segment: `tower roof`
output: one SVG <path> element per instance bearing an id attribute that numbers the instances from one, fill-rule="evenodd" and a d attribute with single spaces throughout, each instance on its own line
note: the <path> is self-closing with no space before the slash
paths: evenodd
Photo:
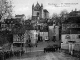
<path id="1" fill-rule="evenodd" d="M 44 11 L 44 12 L 48 12 L 49 13 L 45 8 Z"/>
<path id="2" fill-rule="evenodd" d="M 35 7 L 40 7 L 39 3 L 37 1 L 37 3 Z"/>
<path id="3" fill-rule="evenodd" d="M 36 10 L 40 10 L 41 7 L 39 3 L 37 1 L 37 4 L 36 4 L 34 9 Z"/>
<path id="4" fill-rule="evenodd" d="M 34 3 L 32 6 L 34 7 Z"/>

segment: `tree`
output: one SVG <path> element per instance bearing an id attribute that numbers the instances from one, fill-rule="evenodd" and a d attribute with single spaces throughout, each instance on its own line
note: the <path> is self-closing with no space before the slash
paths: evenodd
<path id="1" fill-rule="evenodd" d="M 12 17 L 12 6 L 11 1 L 5 0 L 0 0 L 0 20 L 0 24 L 3 24 L 1 22 L 4 22 L 4 20 L 10 18 L 8 17 Z M 7 33 L 8 33 L 10 32 L 6 30 L 4 31 L 0 31 L 0 41 L 2 45 L 8 42 L 7 40 L 8 36 L 7 38 L 8 35 Z M 1 26 L 0 27 L 2 30 Z M 6 34 L 5 34 L 5 33 L 6 33 Z"/>
<path id="2" fill-rule="evenodd" d="M 60 14 L 60 16 L 62 16 L 69 13 L 68 12 L 67 10 L 62 10 Z"/>
<path id="3" fill-rule="evenodd" d="M 7 19 L 11 17 L 12 17 L 12 6 L 11 1 L 5 0 L 0 0 L 0 20 Z"/>
<path id="4" fill-rule="evenodd" d="M 52 18 L 53 19 L 55 19 L 59 17 L 57 13 L 53 13 Z"/>
<path id="5" fill-rule="evenodd" d="M 61 21 L 62 22 L 68 18 L 68 11 L 66 10 L 62 10 L 64 11 L 61 11 L 60 15 Z"/>
<path id="6" fill-rule="evenodd" d="M 52 18 L 52 20 L 56 23 L 54 24 L 59 25 L 60 21 L 60 17 L 59 14 L 55 13 L 53 13 Z"/>

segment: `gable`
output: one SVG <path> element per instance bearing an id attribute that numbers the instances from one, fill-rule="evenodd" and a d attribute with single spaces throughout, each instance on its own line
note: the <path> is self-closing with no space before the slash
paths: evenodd
<path id="1" fill-rule="evenodd" d="M 36 7 L 35 5 L 34 10 L 36 11 L 41 9 L 41 7 L 37 1 Z"/>

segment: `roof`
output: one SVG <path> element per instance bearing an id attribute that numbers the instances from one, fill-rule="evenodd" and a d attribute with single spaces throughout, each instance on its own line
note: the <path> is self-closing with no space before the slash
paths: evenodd
<path id="1" fill-rule="evenodd" d="M 41 32 L 48 32 L 48 27 L 44 27 L 44 28 L 39 31 Z"/>
<path id="2" fill-rule="evenodd" d="M 80 14 L 80 11 L 73 11 L 68 14 L 71 16 L 77 16 L 78 14 L 79 12 Z"/>
<path id="3" fill-rule="evenodd" d="M 35 7 L 40 7 L 39 3 L 37 1 L 37 3 Z"/>
<path id="4" fill-rule="evenodd" d="M 39 23 L 47 23 L 47 20 L 43 19 L 45 20 L 41 19 L 43 20 L 39 20 Z"/>
<path id="5" fill-rule="evenodd" d="M 36 7 L 35 5 L 34 9 L 36 10 L 40 10 L 41 7 L 37 1 Z"/>
<path id="6" fill-rule="evenodd" d="M 5 23 L 11 24 L 12 22 L 12 24 L 18 22 L 18 20 L 13 18 L 9 19 L 5 19 Z"/>
<path id="7" fill-rule="evenodd" d="M 53 25 L 53 21 L 49 21 L 51 22 L 47 22 L 48 26 L 52 26 Z"/>
<path id="8" fill-rule="evenodd" d="M 26 15 L 22 14 L 20 15 L 15 15 L 15 17 L 22 17 Z"/>
<path id="9" fill-rule="evenodd" d="M 25 24 L 30 23 L 31 23 L 31 20 L 25 20 Z"/>
<path id="10" fill-rule="evenodd" d="M 25 33 L 25 27 L 24 26 L 20 28 L 11 29 L 13 30 L 12 33 L 15 34 L 20 34 L 18 33 L 23 34 Z"/>
<path id="11" fill-rule="evenodd" d="M 34 29 L 32 25 L 25 25 L 25 29 L 28 30 L 34 30 Z"/>
<path id="12" fill-rule="evenodd" d="M 45 12 L 48 12 L 49 13 L 46 9 L 42 10 Z"/>

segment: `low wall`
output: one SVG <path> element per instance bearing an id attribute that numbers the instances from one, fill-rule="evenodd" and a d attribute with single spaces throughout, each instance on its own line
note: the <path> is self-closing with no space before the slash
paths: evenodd
<path id="1" fill-rule="evenodd" d="M 74 50 L 79 51 L 80 51 L 80 43 L 75 43 L 74 48 Z"/>
<path id="2" fill-rule="evenodd" d="M 61 43 L 61 49 L 69 49 L 69 44 L 63 43 Z"/>
<path id="3" fill-rule="evenodd" d="M 69 44 L 67 43 L 61 43 L 61 49 L 68 49 L 69 51 Z M 74 46 L 74 50 L 76 51 L 80 51 L 80 43 L 75 43 Z"/>

